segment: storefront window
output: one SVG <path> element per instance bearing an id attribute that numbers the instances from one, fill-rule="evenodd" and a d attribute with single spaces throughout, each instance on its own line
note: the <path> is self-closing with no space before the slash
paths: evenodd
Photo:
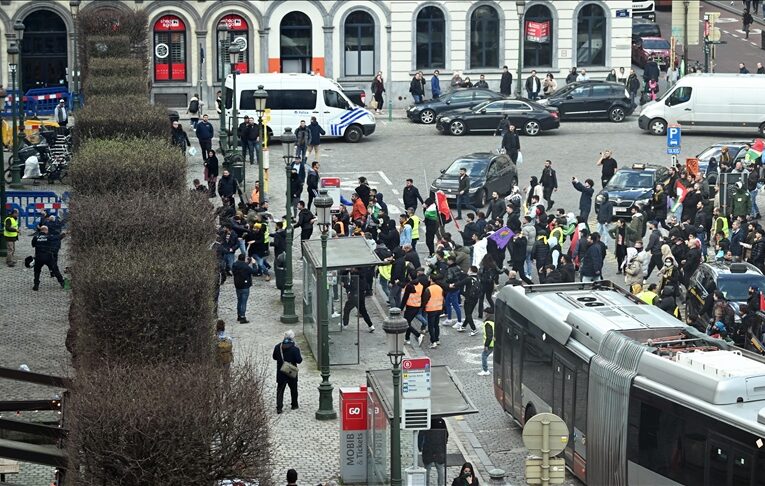
<path id="1" fill-rule="evenodd" d="M 280 39 L 281 43 L 280 47 L 281 67 L 281 72 L 311 73 L 312 41 L 312 25 L 308 16 L 301 12 L 291 12 L 282 19 L 280 29 Z"/>
<path id="2" fill-rule="evenodd" d="M 606 17 L 603 8 L 596 4 L 586 4 L 579 12 L 577 22 L 577 37 L 576 41 L 577 51 L 577 66 L 583 66 L 605 66 L 606 50 Z"/>
<path id="3" fill-rule="evenodd" d="M 524 41 L 524 66 L 531 67 L 548 67 L 552 66 L 553 51 L 553 20 L 549 8 L 543 5 L 533 5 L 526 13 L 524 19 L 525 32 Z"/>
<path id="4" fill-rule="evenodd" d="M 156 21 L 154 25 L 154 79 L 159 82 L 168 81 L 187 81 L 186 52 L 186 25 L 179 17 L 172 15 L 165 15 Z"/>
<path id="5" fill-rule="evenodd" d="M 445 67 L 445 36 L 446 28 L 444 14 L 442 10 L 437 7 L 429 6 L 422 9 L 417 16 L 416 27 L 416 65 L 418 69 L 423 68 L 428 69 Z"/>
<path id="6" fill-rule="evenodd" d="M 471 68 L 499 67 L 499 17 L 497 12 L 493 7 L 487 6 L 481 6 L 472 13 L 470 39 L 471 39 L 470 64 Z"/>
<path id="7" fill-rule="evenodd" d="M 375 72 L 375 46 L 374 31 L 375 25 L 372 16 L 368 13 L 364 11 L 354 11 L 346 18 L 344 28 L 345 50 L 345 76 L 372 76 Z"/>
<path id="8" fill-rule="evenodd" d="M 223 17 L 219 22 L 227 25 L 228 31 L 218 33 L 218 38 L 217 47 L 218 51 L 217 62 L 217 79 L 220 81 L 231 72 L 231 67 L 227 52 L 228 45 L 235 44 L 241 49 L 236 66 L 236 70 L 240 73 L 244 73 L 249 72 L 249 27 L 247 22 L 242 16 L 231 14 Z"/>

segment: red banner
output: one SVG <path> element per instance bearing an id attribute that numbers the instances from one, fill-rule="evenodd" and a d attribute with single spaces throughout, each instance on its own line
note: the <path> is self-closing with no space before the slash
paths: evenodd
<path id="1" fill-rule="evenodd" d="M 543 43 L 549 43 L 550 39 L 550 22 L 548 21 L 543 22 L 527 21 L 525 22 L 526 40 L 530 42 Z"/>
<path id="2" fill-rule="evenodd" d="M 231 14 L 225 16 L 221 18 L 220 23 L 225 23 L 230 31 L 248 31 L 248 25 L 245 19 L 238 15 Z"/>
<path id="3" fill-rule="evenodd" d="M 173 15 L 167 15 L 158 19 L 155 23 L 154 27 L 154 31 L 186 31 L 185 23 L 178 17 Z"/>

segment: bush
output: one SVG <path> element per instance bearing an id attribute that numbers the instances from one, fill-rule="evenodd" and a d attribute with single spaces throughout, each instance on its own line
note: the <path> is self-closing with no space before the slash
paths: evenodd
<path id="1" fill-rule="evenodd" d="M 143 66 L 143 72 L 148 73 L 149 59 L 149 40 L 148 15 L 144 10 L 125 12 L 115 9 L 95 8 L 80 12 L 77 19 L 78 25 L 78 41 L 81 69 L 81 77 L 84 82 L 89 76 L 89 70 L 90 62 L 95 58 L 112 57 L 110 58 L 130 57 L 141 62 Z M 89 40 L 96 38 L 107 45 L 110 56 L 105 56 L 98 53 L 90 56 L 91 49 L 96 47 Z M 115 46 L 112 41 L 115 37 L 120 39 L 120 46 Z M 116 55 L 117 50 L 127 55 Z"/>
<path id="2" fill-rule="evenodd" d="M 70 169 L 70 183 L 75 194 L 82 195 L 105 195 L 109 194 L 122 195 L 140 191 L 146 192 L 146 197 L 153 197 L 166 193 L 179 193 L 186 190 L 186 160 L 180 150 L 171 146 L 166 139 L 145 137 L 102 140 L 90 140 L 82 144 L 75 154 Z M 78 125 L 83 122 L 78 119 Z"/>
<path id="3" fill-rule="evenodd" d="M 118 96 L 128 96 L 135 95 L 148 96 L 148 83 L 145 76 L 131 76 L 127 75 L 103 76 L 99 76 L 91 75 L 83 86 L 86 97 L 95 96 L 106 96 L 118 94 Z"/>
<path id="4" fill-rule="evenodd" d="M 90 75 L 95 77 L 100 76 L 106 77 L 119 76 L 146 77 L 146 63 L 140 60 L 131 58 L 94 58 L 89 62 Z"/>
<path id="5" fill-rule="evenodd" d="M 185 190 L 179 193 L 162 193 L 154 194 L 149 197 L 143 191 L 130 194 L 75 195 L 71 200 L 68 216 L 68 232 L 72 249 L 77 256 L 80 252 L 86 254 L 103 246 L 116 246 L 131 247 L 149 244 L 160 246 L 178 241 L 182 241 L 190 245 L 208 245 L 215 240 L 213 207 L 206 198 L 201 198 Z"/>
<path id="6" fill-rule="evenodd" d="M 77 333 L 74 347 L 78 365 L 91 372 L 106 362 L 120 361 L 130 363 L 161 363 L 175 361 L 206 363 L 212 361 L 210 341 L 212 334 L 213 287 L 217 264 L 214 254 L 206 245 L 183 240 L 168 242 L 149 241 L 131 247 L 123 244 L 103 246 L 86 251 L 76 251 L 71 271 L 73 282 L 71 306 L 72 327 Z"/>
<path id="7" fill-rule="evenodd" d="M 113 37 L 101 36 L 91 36 L 86 38 L 86 59 L 99 58 L 120 58 L 129 57 L 131 54 L 129 39 L 127 36 L 117 36 Z"/>
<path id="8" fill-rule="evenodd" d="M 99 138 L 103 139 L 114 138 L 147 137 L 164 137 L 169 141 L 171 127 L 165 106 L 150 104 L 147 96 L 131 95 L 127 96 L 96 96 L 89 98 L 85 106 L 79 110 L 76 123 L 73 128 L 73 137 L 76 148 L 87 139 Z"/>
<path id="9" fill-rule="evenodd" d="M 68 479 L 74 484 L 85 486 L 156 485 L 213 485 L 224 479 L 238 479 L 265 486 L 273 486 L 269 407 L 265 404 L 264 375 L 254 363 L 243 363 L 232 368 L 229 379 L 223 382 L 219 369 L 207 366 L 170 364 L 147 367 L 141 364 L 112 363 L 75 380 L 71 398 L 67 407 L 70 431 L 66 449 L 69 457 Z"/>

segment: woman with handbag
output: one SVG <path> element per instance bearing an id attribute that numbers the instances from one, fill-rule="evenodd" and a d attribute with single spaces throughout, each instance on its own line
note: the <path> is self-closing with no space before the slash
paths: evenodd
<path id="1" fill-rule="evenodd" d="M 385 91 L 383 78 L 382 76 L 382 72 L 378 72 L 371 85 L 371 89 L 374 98 L 372 103 L 375 113 L 380 113 L 383 106 L 383 94 Z"/>
<path id="2" fill-rule="evenodd" d="M 292 410 L 298 409 L 298 364 L 302 363 L 302 357 L 299 349 L 294 340 L 295 336 L 294 331 L 290 330 L 285 332 L 283 341 L 275 346 L 273 353 L 273 359 L 277 361 L 277 414 L 283 413 L 283 405 L 285 388 L 289 386 L 291 397 L 291 406 Z"/>

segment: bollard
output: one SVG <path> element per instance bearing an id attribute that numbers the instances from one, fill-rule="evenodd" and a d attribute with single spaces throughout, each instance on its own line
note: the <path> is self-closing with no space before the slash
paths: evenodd
<path id="1" fill-rule="evenodd" d="M 488 471 L 490 479 L 489 484 L 494 485 L 500 485 L 505 486 L 505 479 L 506 474 L 504 470 L 497 468 L 495 468 Z"/>
<path id="2" fill-rule="evenodd" d="M 393 105 L 392 101 L 389 97 L 388 104 L 388 120 L 389 122 L 392 121 Z"/>

